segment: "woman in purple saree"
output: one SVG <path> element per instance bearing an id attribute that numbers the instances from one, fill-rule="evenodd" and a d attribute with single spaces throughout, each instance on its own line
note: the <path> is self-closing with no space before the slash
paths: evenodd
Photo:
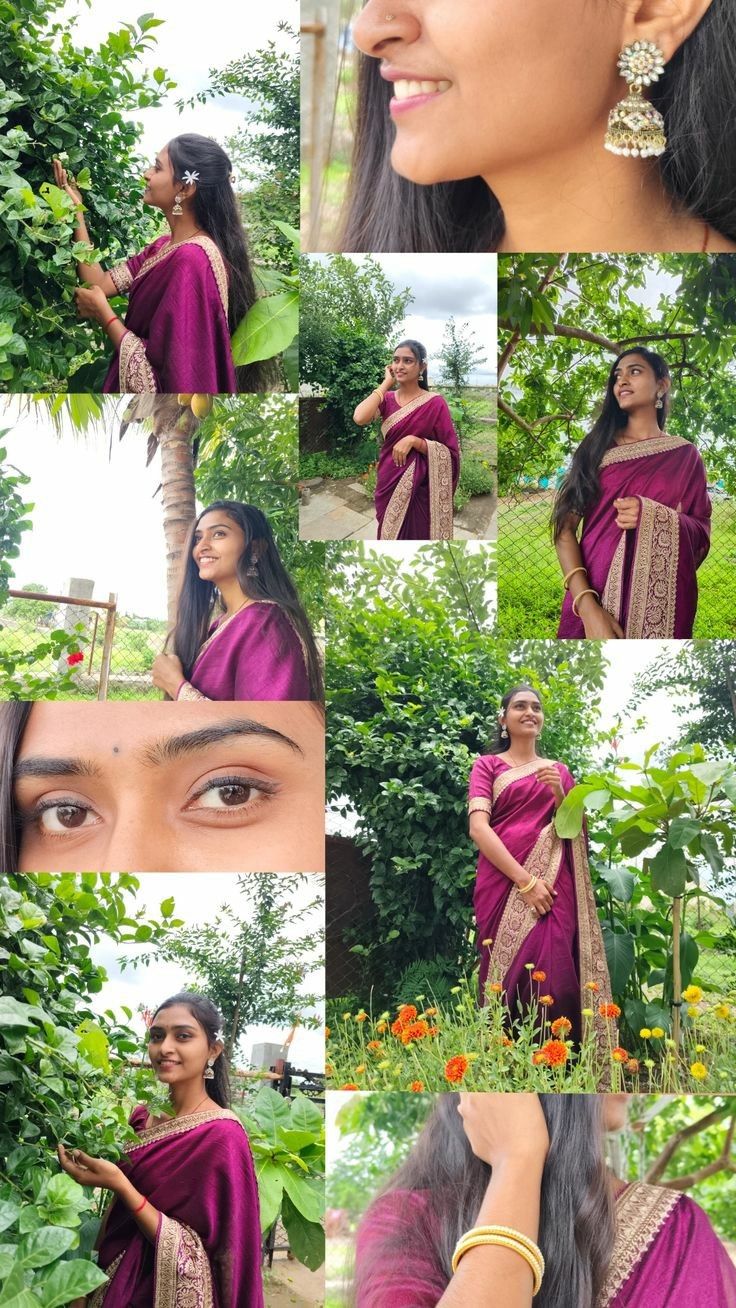
<path id="1" fill-rule="evenodd" d="M 79 314 L 98 322 L 109 337 L 115 352 L 102 387 L 104 392 L 219 393 L 263 389 L 260 366 L 255 365 L 236 377 L 230 338 L 256 297 L 239 209 L 231 181 L 231 164 L 225 152 L 211 139 L 187 133 L 171 140 L 145 175 L 144 200 L 164 212 L 170 231 L 107 272 L 98 264 L 79 264 L 79 275 L 86 284 L 75 292 Z M 74 239 L 92 244 L 81 212 L 83 200 L 56 159 L 55 179 L 73 199 L 79 212 Z M 111 310 L 107 299 L 127 293 L 129 306 L 123 323 Z"/>
<path id="2" fill-rule="evenodd" d="M 469 785 L 470 835 L 480 850 L 473 898 L 480 952 L 479 1001 L 484 1005 L 489 982 L 502 985 L 511 1024 L 541 997 L 553 1000 L 545 1005 L 545 1017 L 551 1022 L 564 1017 L 571 1023 L 570 1037 L 578 1042 L 582 1034 L 582 1009 L 593 1007 L 597 1050 L 601 1066 L 608 1066 L 612 1026 L 599 1012 L 599 1006 L 611 1002 L 610 981 L 588 864 L 585 832 L 572 841 L 559 839 L 554 827 L 555 811 L 575 782 L 565 766 L 536 754 L 536 745 L 545 718 L 538 694 L 529 687 L 520 685 L 503 696 L 498 736 L 493 752 L 475 759 Z"/>
<path id="3" fill-rule="evenodd" d="M 217 501 L 202 512 L 194 522 L 185 552 L 185 566 L 172 642 L 174 652 L 159 655 L 153 665 L 153 683 L 174 699 L 257 700 L 308 700 L 323 698 L 321 662 L 309 621 L 292 582 L 282 562 L 268 520 L 258 508 L 235 501 Z"/>
<path id="4" fill-rule="evenodd" d="M 600 417 L 577 449 L 553 510 L 553 529 L 566 589 L 557 638 L 602 638 L 663 639 L 691 637 L 697 606 L 697 570 L 709 550 L 711 505 L 701 456 L 692 444 L 663 430 L 667 413 L 670 378 L 667 365 L 660 356 L 643 348 L 621 354 L 612 367 Z M 582 517 L 583 528 L 579 543 L 576 534 Z"/>
<path id="5" fill-rule="evenodd" d="M 353 1296 L 354 1308 L 463 1308 L 565 1308 L 691 1308 L 698 1304 L 736 1308 L 736 1269 L 702 1208 L 677 1189 L 619 1180 L 604 1164 L 603 1131 L 622 1129 L 627 1112 L 626 1095 L 439 1095 L 435 1109 L 408 1159 L 368 1210 L 358 1231 Z M 459 1237 L 482 1223 L 517 1230 L 540 1247 L 546 1263 L 540 1291 L 533 1297 L 532 1278 L 518 1254 L 498 1245 L 475 1245 L 452 1271 L 452 1254 Z"/>
<path id="6" fill-rule="evenodd" d="M 109 1280 L 85 1300 L 90 1308 L 263 1308 L 260 1223 L 255 1173 L 247 1136 L 237 1116 L 227 1108 L 228 1088 L 217 1008 L 205 997 L 185 992 L 169 999 L 155 1014 L 149 1033 L 149 1054 L 158 1079 L 168 1086 L 174 1116 L 152 1119 L 144 1104 L 134 1110 L 129 1121 L 138 1138 L 124 1147 L 125 1159 L 117 1165 L 59 1146 L 62 1168 L 81 1184 L 109 1188 L 115 1196 L 106 1213 L 98 1240 L 99 1263 Z"/>
<path id="7" fill-rule="evenodd" d="M 453 499 L 459 476 L 460 454 L 457 437 L 444 396 L 428 393 L 426 352 L 419 341 L 407 340 L 397 346 L 383 382 L 355 411 L 355 421 L 364 426 L 380 414 L 383 443 L 379 454 L 375 500 L 378 523 L 378 539 L 431 540 L 453 539 Z M 398 390 L 389 389 L 398 382 Z"/>

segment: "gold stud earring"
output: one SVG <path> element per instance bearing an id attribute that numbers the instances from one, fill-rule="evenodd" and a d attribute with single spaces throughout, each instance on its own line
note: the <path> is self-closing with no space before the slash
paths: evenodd
<path id="1" fill-rule="evenodd" d="M 609 116 L 604 148 L 617 155 L 647 158 L 660 155 L 665 151 L 667 143 L 663 115 L 644 98 L 643 90 L 663 76 L 665 65 L 664 54 L 653 41 L 637 41 L 622 50 L 618 60 L 618 67 L 621 75 L 629 85 L 628 95 L 614 107 Z"/>

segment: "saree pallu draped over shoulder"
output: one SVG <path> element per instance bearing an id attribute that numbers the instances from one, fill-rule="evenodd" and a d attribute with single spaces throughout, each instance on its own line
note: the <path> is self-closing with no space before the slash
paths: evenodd
<path id="1" fill-rule="evenodd" d="M 388 392 L 380 407 L 383 442 L 379 456 L 375 498 L 379 539 L 435 540 L 453 539 L 453 498 L 459 475 L 460 455 L 458 441 L 444 396 L 424 392 L 400 407 L 394 392 Z M 392 452 L 398 441 L 409 434 L 426 440 L 427 455 L 411 450 L 403 467 L 394 463 Z"/>
<path id="2" fill-rule="evenodd" d="M 608 449 L 600 464 L 600 495 L 585 517 L 580 545 L 588 585 L 599 593 L 602 605 L 619 623 L 628 639 L 690 638 L 697 607 L 697 570 L 709 551 L 711 507 L 702 457 L 693 445 L 679 437 L 664 434 L 657 438 Z M 640 502 L 640 514 L 636 529 L 618 529 L 613 500 L 635 496 Z M 584 638 L 584 625 L 573 613 L 570 592 L 565 597 L 557 638 Z"/>
<path id="3" fill-rule="evenodd" d="M 228 618 L 219 619 L 211 626 L 209 636 L 200 649 L 188 680 L 179 690 L 178 699 L 241 700 L 251 701 L 272 700 L 308 700 L 312 697 L 309 679 L 307 652 L 300 636 L 282 607 L 273 601 L 254 601 Z"/>
<path id="4" fill-rule="evenodd" d="M 160 1215 L 154 1244 L 146 1239 L 126 1206 L 115 1199 L 106 1216 L 99 1245 L 99 1261 L 109 1281 L 88 1298 L 88 1308 L 263 1308 L 261 1265 L 261 1239 L 256 1181 L 247 1135 L 236 1114 L 220 1108 L 188 1118 L 172 1119 L 146 1129 L 147 1109 L 139 1105 L 130 1118 L 139 1139 L 124 1147 L 126 1158 L 119 1166 Z"/>
<path id="5" fill-rule="evenodd" d="M 479 854 L 474 892 L 474 905 L 481 958 L 479 982 L 481 1004 L 485 1002 L 487 982 L 501 983 L 511 1021 L 519 1018 L 531 1003 L 549 995 L 553 999 L 544 1012 L 550 1022 L 564 1016 L 572 1024 L 571 1038 L 579 1042 L 582 1036 L 582 1009 L 593 1009 L 592 1021 L 599 1064 L 609 1075 L 610 1049 L 618 1043 L 616 1024 L 599 1013 L 600 1006 L 611 1002 L 610 980 L 588 864 L 586 832 L 571 840 L 561 840 L 554 827 L 555 805 L 552 789 L 536 777 L 542 766 L 555 766 L 566 794 L 576 784 L 564 764 L 540 758 L 520 767 L 512 767 L 495 754 L 478 757 L 472 768 L 469 786 L 469 812 L 482 811 L 505 847 L 530 875 L 536 875 L 557 892 L 551 911 L 537 918 L 521 891 L 483 853 Z M 536 982 L 532 973 L 543 974 L 543 979 Z"/>
<path id="6" fill-rule="evenodd" d="M 103 383 L 103 392 L 142 393 L 202 392 L 207 394 L 234 393 L 237 388 L 228 321 L 228 273 L 220 249 L 204 232 L 174 244 L 165 236 L 109 271 L 119 293 L 129 295 L 124 323 L 126 330 Z"/>

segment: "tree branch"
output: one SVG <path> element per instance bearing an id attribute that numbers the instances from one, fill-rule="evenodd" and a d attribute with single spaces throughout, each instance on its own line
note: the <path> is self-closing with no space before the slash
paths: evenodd
<path id="1" fill-rule="evenodd" d="M 521 340 L 521 331 L 518 327 L 513 333 L 511 338 L 500 355 L 497 367 L 497 383 L 499 383 L 509 361 Z M 559 254 L 548 268 L 537 288 L 538 294 L 545 290 L 553 279 L 561 263 L 564 256 Z"/>
<path id="2" fill-rule="evenodd" d="M 651 1184 L 659 1181 L 676 1152 L 685 1141 L 723 1120 L 732 1110 L 731 1105 L 723 1105 L 697 1121 L 682 1128 L 673 1135 L 645 1174 L 644 1181 Z M 732 1115 L 720 1160 L 707 1165 L 713 1171 L 728 1169 L 736 1166 L 729 1158 L 736 1122 L 736 1115 Z M 689 1188 L 696 1182 L 686 1176 L 671 1179 L 662 1183 L 670 1188 L 681 1189 Z"/>

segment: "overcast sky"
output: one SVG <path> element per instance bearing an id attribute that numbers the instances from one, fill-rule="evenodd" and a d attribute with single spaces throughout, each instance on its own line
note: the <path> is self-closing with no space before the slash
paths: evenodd
<path id="1" fill-rule="evenodd" d="M 496 256 L 488 254 L 374 254 L 373 258 L 378 262 L 399 293 L 409 286 L 413 295 L 406 318 L 397 338 L 404 336 L 419 340 L 428 350 L 430 384 L 439 379 L 440 365 L 439 355 L 447 321 L 453 315 L 458 325 L 467 321 L 487 359 L 471 375 L 471 384 L 481 385 L 496 384 L 497 337 Z M 366 256 L 351 253 L 348 258 L 359 265 Z M 324 263 L 329 256 L 312 255 Z"/>
<path id="2" fill-rule="evenodd" d="M 204 5 L 194 0 L 150 0 L 150 9 L 146 10 L 143 0 L 93 0 L 91 10 L 80 0 L 70 0 L 61 12 L 62 17 L 79 16 L 75 29 L 75 45 L 97 45 L 126 22 L 135 23 L 142 12 L 151 12 L 165 24 L 153 30 L 158 42 L 142 64 L 151 70 L 162 66 L 177 85 L 160 108 L 145 109 L 128 116 L 144 125 L 142 154 L 152 157 L 171 138 L 186 131 L 215 137 L 221 143 L 241 125 L 246 100 L 232 95 L 179 113 L 175 101 L 188 98 L 209 85 L 211 69 L 221 69 L 232 60 L 265 46 L 272 38 L 280 49 L 294 45 L 276 29 L 280 20 L 288 21 L 298 30 L 299 0 L 270 0 L 263 5 L 228 0 L 208 0 Z"/>
<path id="3" fill-rule="evenodd" d="M 110 1007 L 124 1021 L 120 1006 L 125 1005 L 133 1010 L 132 1027 L 144 1037 L 145 1025 L 137 1013 L 138 1006 L 153 1007 L 184 987 L 188 974 L 180 965 L 161 961 L 123 969 L 118 962 L 119 956 L 134 957 L 143 955 L 150 945 L 120 945 L 104 940 L 92 948 L 93 960 L 106 968 L 109 978 L 98 995 L 92 997 L 92 1007 L 101 1014 Z M 150 915 L 160 919 L 159 903 L 172 895 L 175 900 L 175 916 L 191 927 L 214 919 L 221 904 L 231 904 L 242 918 L 250 915 L 243 912 L 246 901 L 234 875 L 214 873 L 171 875 L 149 873 L 140 876 L 140 887 L 135 900 L 135 910 L 144 906 Z M 299 1027 L 291 1044 L 290 1062 L 312 1072 L 322 1070 L 324 1058 L 324 1036 L 321 1028 L 312 1031 Z M 249 1061 L 254 1042 L 269 1042 L 281 1045 L 288 1033 L 289 1027 L 258 1025 L 247 1028 L 240 1045 L 241 1059 Z M 323 880 L 315 876 L 299 886 L 293 902 L 296 910 L 323 892 Z M 303 923 L 284 926 L 285 934 L 294 940 L 320 926 L 321 910 Z M 324 994 L 324 970 L 319 967 L 305 979 L 304 990 Z"/>

